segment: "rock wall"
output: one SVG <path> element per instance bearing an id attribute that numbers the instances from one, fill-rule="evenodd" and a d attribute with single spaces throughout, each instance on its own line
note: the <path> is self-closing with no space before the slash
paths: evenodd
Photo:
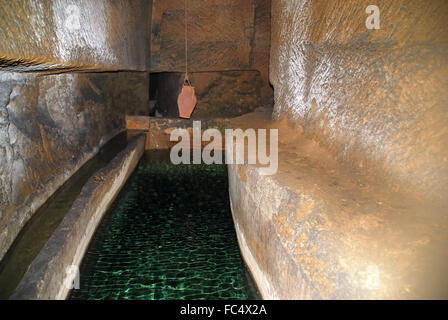
<path id="1" fill-rule="evenodd" d="M 0 260 L 21 229 L 33 214 L 78 168 L 95 154 L 101 145 L 125 128 L 125 115 L 148 115 L 149 75 L 146 71 L 149 65 L 150 20 L 152 9 L 152 1 L 142 0 L 120 0 L 116 1 L 98 0 L 52 0 L 44 1 L 22 0 L 12 1 L 0 0 L 0 109 Z M 100 71 L 101 73 L 59 73 L 71 71 Z"/>
<path id="2" fill-rule="evenodd" d="M 194 0 L 189 0 L 187 13 L 188 25 L 188 65 L 191 72 L 203 72 L 256 70 L 260 72 L 262 81 L 261 102 L 265 105 L 272 105 L 272 90 L 269 85 L 268 72 L 270 37 L 270 0 L 214 0 L 210 1 Z M 152 14 L 151 63 L 151 72 L 185 72 L 185 27 L 184 0 L 165 0 L 154 2 Z"/>
<path id="3" fill-rule="evenodd" d="M 278 129 L 278 172 L 271 176 L 263 175 L 259 166 L 243 164 L 229 165 L 229 190 L 233 215 L 242 254 L 252 273 L 264 298 L 275 299 L 446 299 L 448 295 L 448 280 L 445 273 L 448 268 L 448 221 L 445 209 L 435 206 L 433 202 L 416 198 L 402 191 L 386 188 L 383 183 L 373 183 L 364 173 L 356 171 L 337 160 L 329 150 L 319 146 L 318 142 L 299 134 L 296 126 L 285 120 L 266 125 Z M 258 120 L 255 126 L 263 126 L 263 122 Z"/>
<path id="4" fill-rule="evenodd" d="M 95 154 L 101 146 L 117 133 L 125 129 L 125 115 L 147 115 L 149 77 L 148 73 L 131 72 L 109 73 L 84 73 L 49 75 L 44 75 L 33 73 L 22 73 L 0 72 L 0 260 L 21 229 L 40 205 L 44 203 L 78 168 Z"/>
<path id="5" fill-rule="evenodd" d="M 270 78 L 275 90 L 275 122 L 265 126 L 279 128 L 278 159 L 278 172 L 270 177 L 262 175 L 258 166 L 239 164 L 229 166 L 229 185 L 232 210 L 242 255 L 253 274 L 264 298 L 275 299 L 444 299 L 448 297 L 446 271 L 448 267 L 448 197 L 448 90 L 448 3 L 444 1 L 422 1 L 306 0 L 280 0 L 272 2 L 272 30 Z M 368 29 L 365 23 L 368 16 L 365 9 L 372 4 L 378 5 L 380 12 L 380 29 Z"/>
<path id="6" fill-rule="evenodd" d="M 309 136 L 331 151 L 334 156 L 355 170 L 360 170 L 376 180 L 383 180 L 394 190 L 408 191 L 420 198 L 430 199 L 444 206 L 448 204 L 448 115 L 448 3 L 443 0 L 425 1 L 419 0 L 375 1 L 380 10 L 380 29 L 368 30 L 365 24 L 368 15 L 365 11 L 372 1 L 280 0 L 272 4 L 272 38 L 270 78 L 275 90 L 275 118 L 288 117 Z"/>
<path id="7" fill-rule="evenodd" d="M 142 0 L 122 0 L 116 1 L 98 0 L 94 1 L 88 0 L 52 0 L 44 1 L 22 0 L 0 0 L 0 67 L 16 70 L 46 70 L 50 69 L 87 70 L 136 70 L 143 71 L 147 69 L 149 58 L 148 46 L 149 30 L 148 24 L 152 8 L 152 1 Z"/>

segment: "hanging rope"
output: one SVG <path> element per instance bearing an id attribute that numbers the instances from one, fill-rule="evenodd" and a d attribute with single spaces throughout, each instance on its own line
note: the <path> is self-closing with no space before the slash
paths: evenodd
<path id="1" fill-rule="evenodd" d="M 188 75 L 188 32 L 187 13 L 187 0 L 185 0 L 184 17 L 185 15 L 185 71 L 184 84 L 187 84 L 191 86 L 191 84 Z"/>
<path id="2" fill-rule="evenodd" d="M 187 0 L 185 0 L 185 8 L 184 12 L 185 18 L 185 76 L 183 85 L 180 93 L 178 97 L 177 101 L 179 112 L 179 117 L 189 119 L 197 103 L 197 99 L 195 93 L 195 88 L 192 86 L 188 76 L 188 30 L 188 11 Z"/>

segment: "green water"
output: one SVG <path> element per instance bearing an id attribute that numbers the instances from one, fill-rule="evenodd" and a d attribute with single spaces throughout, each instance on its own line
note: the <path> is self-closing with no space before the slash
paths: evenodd
<path id="1" fill-rule="evenodd" d="M 230 212 L 226 165 L 172 165 L 167 157 L 167 152 L 153 152 L 146 154 L 106 215 L 97 230 L 84 257 L 80 270 L 80 289 L 71 291 L 70 299 L 194 299 L 260 299 L 256 288 L 241 258 Z"/>
<path id="2" fill-rule="evenodd" d="M 56 229 L 66 214 L 81 191 L 83 186 L 94 173 L 109 163 L 127 144 L 127 136 L 125 131 L 112 139 L 108 142 L 99 150 L 98 154 L 81 167 L 32 217 L 21 231 L 3 259 L 0 264 L 0 299 L 8 299 L 14 291 L 30 265 Z"/>

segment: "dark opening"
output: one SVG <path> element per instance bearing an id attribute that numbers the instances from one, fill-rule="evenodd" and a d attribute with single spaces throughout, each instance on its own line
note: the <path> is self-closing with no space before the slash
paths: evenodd
<path id="1" fill-rule="evenodd" d="M 189 78 L 194 88 L 198 103 L 191 116 L 192 119 L 205 119 L 228 118 L 236 117 L 244 114 L 252 112 L 263 106 L 262 95 L 263 83 L 261 77 L 260 72 L 256 70 L 234 71 L 199 72 L 189 73 Z M 177 118 L 178 112 L 177 99 L 182 87 L 184 80 L 184 73 L 177 72 L 150 73 L 150 99 L 149 106 L 150 110 L 149 114 L 154 117 Z M 272 104 L 268 105 L 272 108 Z"/>

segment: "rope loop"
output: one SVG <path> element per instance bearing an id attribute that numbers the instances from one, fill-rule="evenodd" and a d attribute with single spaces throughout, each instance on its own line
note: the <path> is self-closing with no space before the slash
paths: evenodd
<path id="1" fill-rule="evenodd" d="M 192 86 L 187 73 L 186 72 L 184 79 L 183 85 L 186 86 L 184 85 Z"/>

